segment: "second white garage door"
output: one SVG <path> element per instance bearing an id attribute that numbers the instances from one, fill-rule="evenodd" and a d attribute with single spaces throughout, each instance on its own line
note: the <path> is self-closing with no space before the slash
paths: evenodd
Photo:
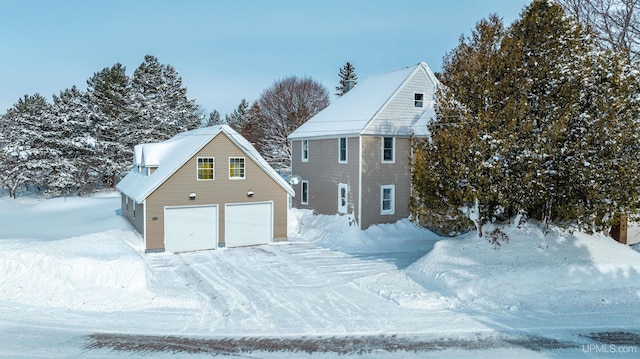
<path id="1" fill-rule="evenodd" d="M 271 243 L 273 235 L 273 212 L 272 208 L 273 204 L 269 203 L 255 203 L 229 204 L 225 205 L 225 247 L 231 247 L 246 246 Z"/>
<path id="2" fill-rule="evenodd" d="M 180 252 L 213 249 L 217 247 L 217 239 L 218 221 L 217 206 L 197 206 L 193 207 L 165 207 L 165 250 L 169 252 Z"/>

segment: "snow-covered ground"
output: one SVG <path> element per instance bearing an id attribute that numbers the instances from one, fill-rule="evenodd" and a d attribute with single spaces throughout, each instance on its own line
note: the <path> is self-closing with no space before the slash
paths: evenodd
<path id="1" fill-rule="evenodd" d="M 404 221 L 359 231 L 342 216 L 315 216 L 309 211 L 291 210 L 288 241 L 271 245 L 177 254 L 141 254 L 141 238 L 119 214 L 120 200 L 116 193 L 105 193 L 88 198 L 0 199 L 0 357 L 36 358 L 101 357 L 209 357 L 216 354 L 255 358 L 345 357 L 398 358 L 450 357 L 638 357 L 640 350 L 640 253 L 601 236 L 592 236 L 555 229 L 545 236 L 535 222 L 504 228 L 510 240 L 498 247 L 472 234 L 446 239 Z"/>

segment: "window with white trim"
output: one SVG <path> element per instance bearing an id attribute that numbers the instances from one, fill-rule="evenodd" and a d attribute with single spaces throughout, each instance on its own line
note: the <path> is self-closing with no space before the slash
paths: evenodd
<path id="1" fill-rule="evenodd" d="M 198 157 L 197 160 L 197 180 L 214 180 L 214 157 Z"/>
<path id="2" fill-rule="evenodd" d="M 339 163 L 347 163 L 348 161 L 348 142 L 346 137 L 341 137 L 343 138 L 339 138 L 339 154 L 338 159 Z"/>
<path id="3" fill-rule="evenodd" d="M 414 96 L 414 107 L 423 107 L 424 99 L 424 94 L 422 93 L 415 93 Z"/>
<path id="4" fill-rule="evenodd" d="M 382 185 L 381 188 L 381 214 L 384 215 L 390 214 L 394 214 L 395 208 L 395 185 Z"/>
<path id="5" fill-rule="evenodd" d="M 393 163 L 395 160 L 395 138 L 393 137 L 383 137 L 382 140 L 382 162 Z"/>
<path id="6" fill-rule="evenodd" d="M 229 179 L 245 179 L 245 157 L 229 157 Z"/>
<path id="7" fill-rule="evenodd" d="M 301 204 L 308 204 L 309 194 L 309 188 L 308 181 L 306 180 L 302 180 L 301 183 Z"/>
<path id="8" fill-rule="evenodd" d="M 301 141 L 302 151 L 302 159 L 301 157 L 302 162 L 308 162 L 309 156 L 309 145 L 308 140 L 303 140 Z"/>

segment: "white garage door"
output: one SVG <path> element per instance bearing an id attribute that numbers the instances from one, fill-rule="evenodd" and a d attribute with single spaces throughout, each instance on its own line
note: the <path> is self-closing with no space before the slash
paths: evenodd
<path id="1" fill-rule="evenodd" d="M 273 232 L 272 228 L 273 226 L 272 203 L 249 203 L 245 204 L 227 204 L 225 207 L 225 243 L 226 247 L 233 247 L 266 244 L 272 242 Z"/>
<path id="2" fill-rule="evenodd" d="M 217 206 L 201 206 L 199 207 L 169 207 L 165 208 L 165 250 L 171 252 L 179 252 L 192 251 L 216 248 L 217 244 L 218 219 Z"/>

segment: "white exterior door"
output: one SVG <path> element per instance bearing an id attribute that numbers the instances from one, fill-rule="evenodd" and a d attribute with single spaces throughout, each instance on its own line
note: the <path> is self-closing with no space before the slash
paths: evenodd
<path id="1" fill-rule="evenodd" d="M 246 246 L 271 243 L 273 236 L 273 202 L 265 203 L 252 203 L 230 204 L 225 205 L 225 247 L 233 247 Z"/>
<path id="2" fill-rule="evenodd" d="M 345 214 L 347 213 L 348 209 L 348 184 L 339 183 L 338 188 L 338 213 Z"/>
<path id="3" fill-rule="evenodd" d="M 218 210 L 217 206 L 197 206 L 193 207 L 165 207 L 165 250 L 169 252 L 180 252 L 213 249 L 217 247 L 218 227 Z"/>

